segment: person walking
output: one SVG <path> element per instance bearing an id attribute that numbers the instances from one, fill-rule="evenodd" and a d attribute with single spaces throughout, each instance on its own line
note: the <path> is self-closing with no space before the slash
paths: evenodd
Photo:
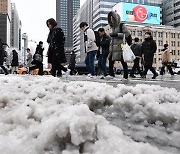
<path id="1" fill-rule="evenodd" d="M 3 66 L 5 55 L 6 57 L 6 54 L 4 50 L 3 45 L 6 45 L 4 44 L 3 44 L 1 38 L 0 41 L 0 66 L 4 72 L 6 76 L 7 75 L 9 74 L 7 69 Z"/>
<path id="2" fill-rule="evenodd" d="M 65 73 L 66 71 L 66 77 L 67 77 L 69 73 L 68 69 L 61 64 L 67 62 L 66 59 L 64 48 L 65 39 L 64 34 L 61 28 L 57 26 L 57 22 L 52 18 L 51 18 L 46 21 L 47 26 L 49 29 L 50 30 L 47 41 L 49 43 L 48 56 L 48 63 L 51 63 L 52 66 L 51 71 L 52 76 L 56 77 L 61 77 L 62 75 L 62 69 Z"/>
<path id="3" fill-rule="evenodd" d="M 103 75 L 105 75 L 100 78 L 102 79 L 106 78 L 107 74 L 107 70 L 106 63 L 109 52 L 109 48 L 111 39 L 105 32 L 104 28 L 99 28 L 98 30 L 100 38 L 99 46 L 97 54 L 98 64 L 99 68 L 103 71 Z"/>
<path id="4" fill-rule="evenodd" d="M 13 74 L 17 74 L 19 62 L 18 61 L 18 54 L 16 50 L 12 50 L 12 58 L 11 65 L 12 69 L 11 67 L 12 73 Z"/>
<path id="5" fill-rule="evenodd" d="M 85 52 L 86 54 L 85 63 L 89 73 L 87 77 L 88 79 L 93 78 L 95 78 L 95 74 L 96 75 L 94 62 L 95 60 L 95 56 L 97 52 L 98 48 L 96 44 L 95 34 L 93 30 L 89 28 L 88 24 L 85 22 L 81 22 L 80 24 L 80 28 L 83 32 L 84 30 L 84 38 Z"/>
<path id="6" fill-rule="evenodd" d="M 166 66 L 167 68 L 168 69 L 170 74 L 173 75 L 174 75 L 174 73 L 171 67 L 171 56 L 170 52 L 168 48 L 168 44 L 164 44 L 164 48 L 162 50 L 163 54 L 162 52 L 162 66 L 160 71 L 160 75 L 164 75 L 165 69 Z"/>
<path id="7" fill-rule="evenodd" d="M 43 43 L 44 42 L 40 41 L 36 48 L 35 54 L 33 56 L 33 60 L 31 64 L 33 64 L 33 66 L 29 67 L 30 71 L 35 69 L 39 69 L 38 74 L 39 75 L 43 75 L 43 54 L 44 48 L 43 47 Z"/>
<path id="8" fill-rule="evenodd" d="M 29 48 L 26 49 L 27 53 L 27 60 L 26 58 L 27 63 L 26 67 L 28 68 L 28 72 L 30 72 L 30 69 L 33 58 Z"/>
<path id="9" fill-rule="evenodd" d="M 122 56 L 123 49 L 122 51 L 123 43 L 123 39 L 125 39 L 129 46 L 130 45 L 132 44 L 132 39 L 131 35 L 129 31 L 125 25 L 126 24 L 121 23 L 120 17 L 116 12 L 112 11 L 108 13 L 108 23 L 110 26 L 112 30 L 112 33 L 110 33 L 111 38 L 110 49 L 110 53 L 108 57 L 109 57 L 109 72 L 110 76 L 114 77 L 115 76 L 114 71 L 114 65 L 115 61 L 121 61 L 122 67 L 123 65 L 124 73 L 123 78 L 126 79 L 128 79 L 128 67 L 126 62 L 124 62 L 123 55 Z"/>
<path id="10" fill-rule="evenodd" d="M 158 74 L 152 66 L 153 64 L 154 53 L 156 52 L 157 48 L 156 42 L 153 39 L 152 35 L 150 31 L 146 31 L 148 32 L 145 32 L 145 39 L 142 44 L 142 52 L 144 59 L 144 67 L 143 78 L 146 78 L 146 76 L 149 69 L 153 74 L 152 80 L 153 79 L 157 79 L 155 78 L 159 75 Z"/>
<path id="11" fill-rule="evenodd" d="M 142 72 L 139 65 L 140 60 L 142 57 L 141 44 L 139 43 L 139 39 L 137 36 L 135 39 L 134 37 L 134 42 L 131 46 L 131 48 L 133 52 L 136 57 L 134 61 L 134 64 L 130 73 L 130 77 L 135 78 L 137 77 L 134 75 L 135 70 L 137 69 L 137 70 L 141 77 L 142 77 Z"/>

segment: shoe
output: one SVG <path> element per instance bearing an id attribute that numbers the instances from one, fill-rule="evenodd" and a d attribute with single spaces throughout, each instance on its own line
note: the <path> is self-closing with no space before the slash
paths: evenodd
<path id="1" fill-rule="evenodd" d="M 85 78 L 88 80 L 95 79 L 97 77 L 95 76 L 89 75 Z"/>
<path id="2" fill-rule="evenodd" d="M 108 75 L 107 74 L 106 79 L 113 79 L 115 77 L 113 76 Z"/>
<path id="3" fill-rule="evenodd" d="M 129 75 L 129 77 L 133 78 L 137 78 L 136 77 L 135 75 Z"/>
<path id="4" fill-rule="evenodd" d="M 66 79 L 70 74 L 70 70 L 68 68 L 67 71 L 66 70 L 65 74 Z"/>
<path id="5" fill-rule="evenodd" d="M 156 79 L 156 78 L 158 75 L 158 73 L 157 73 L 153 75 L 152 79 Z"/>
<path id="6" fill-rule="evenodd" d="M 106 76 L 101 76 L 100 79 L 106 79 Z"/>

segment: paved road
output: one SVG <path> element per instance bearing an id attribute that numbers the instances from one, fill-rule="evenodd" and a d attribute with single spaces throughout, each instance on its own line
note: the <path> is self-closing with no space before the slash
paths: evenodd
<path id="1" fill-rule="evenodd" d="M 175 88 L 176 89 L 179 91 L 180 91 L 180 75 L 176 75 L 172 76 L 168 74 L 167 74 L 163 76 L 159 76 L 155 79 L 151 79 L 152 75 L 147 75 L 147 78 L 145 79 L 143 79 L 137 76 L 137 78 L 130 78 L 127 80 L 123 80 L 122 76 L 120 75 L 119 75 L 112 79 L 100 79 L 100 77 L 96 77 L 96 79 L 87 80 L 89 81 L 106 83 L 115 86 L 117 86 L 117 84 L 126 84 L 128 86 L 132 86 L 138 84 L 158 85 L 159 85 L 163 87 Z M 87 81 L 86 77 L 86 76 L 82 75 L 84 76 L 70 76 L 69 75 L 68 80 L 75 81 Z"/>

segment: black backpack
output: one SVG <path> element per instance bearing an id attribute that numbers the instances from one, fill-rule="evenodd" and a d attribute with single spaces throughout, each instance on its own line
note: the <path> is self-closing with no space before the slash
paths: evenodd
<path id="1" fill-rule="evenodd" d="M 94 31 L 95 37 L 95 42 L 98 47 L 99 47 L 100 41 L 100 37 L 98 31 Z"/>

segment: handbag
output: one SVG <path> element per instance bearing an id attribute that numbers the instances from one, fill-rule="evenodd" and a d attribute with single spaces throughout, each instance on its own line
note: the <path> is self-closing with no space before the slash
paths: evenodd
<path id="1" fill-rule="evenodd" d="M 130 47 L 127 43 L 126 41 L 125 44 L 124 44 L 122 49 L 123 51 L 123 56 L 124 62 L 132 62 L 136 57 Z M 125 38 L 125 35 L 124 36 Z"/>
<path id="2" fill-rule="evenodd" d="M 37 52 L 34 56 L 34 60 L 38 62 L 43 62 L 43 58 L 42 55 L 41 55 L 38 53 Z"/>

